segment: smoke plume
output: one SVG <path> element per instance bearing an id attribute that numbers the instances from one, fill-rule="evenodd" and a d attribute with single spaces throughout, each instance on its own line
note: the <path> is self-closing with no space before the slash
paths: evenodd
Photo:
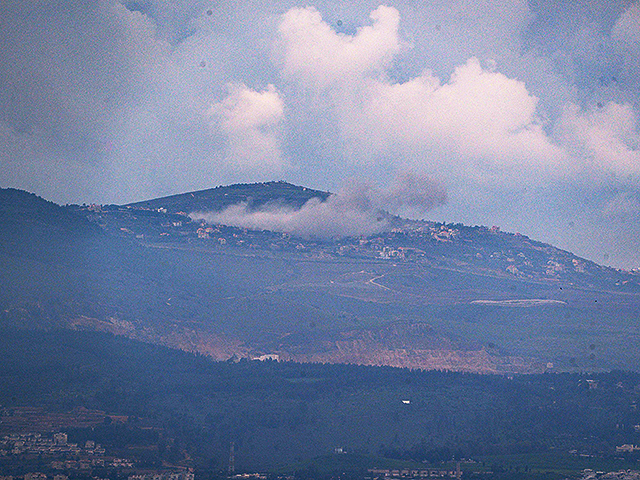
<path id="1" fill-rule="evenodd" d="M 247 203 L 236 204 L 218 212 L 198 212 L 191 214 L 191 218 L 213 224 L 221 224 L 257 230 L 267 230 L 287 233 L 307 238 L 326 238 L 350 236 L 369 235 L 382 232 L 390 228 L 389 213 L 405 206 L 425 212 L 445 203 L 447 199 L 445 187 L 429 178 L 412 175 L 405 175 L 398 178 L 389 189 L 379 189 L 365 183 L 359 183 L 344 187 L 324 201 L 318 198 L 312 198 L 297 210 L 274 203 L 266 205 L 257 210 L 251 210 Z"/>

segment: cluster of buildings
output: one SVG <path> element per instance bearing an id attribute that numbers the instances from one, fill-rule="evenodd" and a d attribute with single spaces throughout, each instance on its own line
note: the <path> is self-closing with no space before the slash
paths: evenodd
<path id="1" fill-rule="evenodd" d="M 589 469 L 585 469 L 582 474 L 581 480 L 640 480 L 640 471 L 628 470 L 623 470 L 614 472 L 610 472 L 596 471 Z"/>
<path id="2" fill-rule="evenodd" d="M 101 468 L 105 467 L 114 468 L 132 468 L 134 463 L 132 460 L 124 458 L 109 458 L 99 457 L 97 458 L 85 458 L 78 460 L 57 460 L 50 463 L 51 468 L 58 470 L 89 470 L 95 468 Z"/>
<path id="3" fill-rule="evenodd" d="M 158 472 L 139 474 L 129 475 L 127 480 L 194 480 L 194 473 L 191 471 L 183 471 L 179 472 Z M 67 475 L 60 474 L 50 475 L 40 472 L 33 472 L 18 476 L 0 476 L 0 480 L 70 480 Z M 93 480 L 107 480 L 102 478 L 92 477 Z"/>
<path id="4" fill-rule="evenodd" d="M 0 480 L 18 480 L 21 478 L 24 480 L 68 480 L 69 477 L 66 475 L 59 474 L 51 476 L 47 476 L 46 474 L 39 472 L 32 472 L 28 473 L 21 477 L 7 476 L 0 476 Z"/>
<path id="5" fill-rule="evenodd" d="M 127 480 L 194 480 L 194 472 L 186 470 L 185 471 L 175 472 L 159 472 L 140 474 L 130 475 Z"/>
<path id="6" fill-rule="evenodd" d="M 14 433 L 3 437 L 0 441 L 0 456 L 10 459 L 14 455 L 18 461 L 22 461 L 26 458 L 43 457 L 49 457 L 48 469 L 59 472 L 80 471 L 88 472 L 95 468 L 133 468 L 134 462 L 130 459 L 109 456 L 105 456 L 105 449 L 99 444 L 92 440 L 88 440 L 82 445 L 69 442 L 67 433 L 59 432 L 49 436 L 38 433 Z M 61 473 L 48 476 L 43 473 L 37 472 L 25 474 L 24 480 L 68 480 L 66 476 Z M 15 480 L 17 479 L 4 478 L 0 476 L 0 480 Z M 193 480 L 191 479 L 166 479 L 159 480 Z"/>
<path id="7" fill-rule="evenodd" d="M 369 478 L 374 480 L 381 479 L 391 479 L 414 480 L 440 478 L 453 478 L 460 479 L 462 475 L 459 462 L 455 470 L 443 469 L 368 469 Z"/>
<path id="8" fill-rule="evenodd" d="M 66 433 L 59 432 L 50 437 L 44 436 L 39 433 L 16 433 L 4 436 L 0 442 L 0 456 L 15 455 L 85 455 L 89 456 L 98 455 L 102 455 L 106 452 L 100 445 L 91 440 L 87 441 L 83 446 L 73 443 L 68 443 L 68 438 Z"/>

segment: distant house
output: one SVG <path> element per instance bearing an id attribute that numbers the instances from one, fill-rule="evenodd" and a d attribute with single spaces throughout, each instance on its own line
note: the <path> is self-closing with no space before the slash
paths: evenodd
<path id="1" fill-rule="evenodd" d="M 55 433 L 53 437 L 54 439 L 54 443 L 57 445 L 66 445 L 68 440 L 68 437 L 66 433 L 60 433 L 62 432 L 58 433 Z"/>
<path id="2" fill-rule="evenodd" d="M 38 472 L 34 472 L 32 473 L 28 473 L 24 475 L 24 480 L 47 480 L 47 475 L 43 473 Z"/>
<path id="3" fill-rule="evenodd" d="M 624 445 L 616 446 L 616 452 L 626 452 L 630 453 L 636 451 L 640 451 L 640 447 L 636 445 L 630 444 L 622 444 Z"/>
<path id="4" fill-rule="evenodd" d="M 263 355 L 257 356 L 252 358 L 252 360 L 257 361 L 265 361 L 269 360 L 274 361 L 279 361 L 279 355 L 277 354 L 265 354 Z"/>

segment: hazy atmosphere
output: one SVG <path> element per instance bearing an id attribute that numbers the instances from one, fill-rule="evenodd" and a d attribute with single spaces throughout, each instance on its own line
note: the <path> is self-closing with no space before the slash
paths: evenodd
<path id="1" fill-rule="evenodd" d="M 604 264 L 627 268 L 640 267 L 640 4 L 627 1 L 436 1 L 417 7 L 414 2 L 315 2 L 117 1 L 2 1 L 0 12 L 0 186 L 25 189 L 59 203 L 124 203 L 230 183 L 281 180 L 342 194 L 321 208 L 313 204 L 283 220 L 303 223 L 305 215 L 343 216 L 346 221 L 331 234 L 378 231 L 377 218 L 356 228 L 348 221 L 349 212 L 385 208 L 406 216 L 469 224 L 493 225 L 551 243 Z M 248 219 L 240 207 L 220 214 L 268 226 L 274 218 Z"/>

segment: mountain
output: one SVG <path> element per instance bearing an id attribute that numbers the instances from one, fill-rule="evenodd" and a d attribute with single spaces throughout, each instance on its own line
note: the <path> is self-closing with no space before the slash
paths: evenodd
<path id="1" fill-rule="evenodd" d="M 549 282 L 560 281 L 587 287 L 613 288 L 619 291 L 634 290 L 640 285 L 639 278 L 622 271 L 602 266 L 547 244 L 533 240 L 523 235 L 503 232 L 497 227 L 470 226 L 410 220 L 390 216 L 392 222 L 385 231 L 368 237 L 346 238 L 332 240 L 297 237 L 290 232 L 249 231 L 224 225 L 208 225 L 189 216 L 196 212 L 218 212 L 232 205 L 247 204 L 251 212 L 270 204 L 271 209 L 279 207 L 298 209 L 314 197 L 325 201 L 330 194 L 280 181 L 251 184 L 241 184 L 187 193 L 120 206 L 115 205 L 80 207 L 71 207 L 113 235 L 138 239 L 145 243 L 196 244 L 201 247 L 209 247 L 217 242 L 229 246 L 249 247 L 258 250 L 277 250 L 310 255 L 325 255 L 368 259 L 415 260 L 455 271 L 459 270 L 475 274 Z"/>
<path id="2" fill-rule="evenodd" d="M 28 225 L 32 218 L 41 218 L 38 229 L 15 228 L 10 241 L 3 238 L 0 275 L 7 287 L 0 294 L 0 323 L 28 328 L 65 328 L 106 331 L 136 339 L 209 355 L 214 359 L 245 358 L 274 358 L 304 362 L 351 363 L 494 373 L 603 370 L 615 368 L 640 370 L 637 348 L 640 285 L 638 275 L 598 265 L 542 242 L 490 228 L 397 219 L 388 229 L 366 237 L 302 238 L 286 232 L 256 231 L 194 220 L 189 214 L 198 210 L 216 211 L 240 200 L 257 209 L 266 204 L 299 208 L 306 199 L 328 194 L 280 182 L 217 188 L 123 206 L 113 205 L 57 206 L 29 194 L 2 192 L 5 225 Z M 47 263 L 26 250 L 14 246 L 38 244 Z"/>

